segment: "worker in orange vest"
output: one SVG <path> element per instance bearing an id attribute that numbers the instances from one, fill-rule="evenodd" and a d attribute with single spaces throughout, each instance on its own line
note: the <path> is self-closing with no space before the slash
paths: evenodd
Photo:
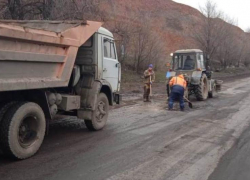
<path id="1" fill-rule="evenodd" d="M 183 95 L 184 97 L 184 92 L 187 86 L 187 84 L 186 80 L 185 80 L 183 75 L 178 75 L 180 76 L 174 77 L 170 80 L 169 85 L 171 89 L 171 93 L 169 99 L 169 110 L 173 110 L 174 101 L 177 100 L 179 100 L 180 106 L 181 111 L 184 111 L 185 105 Z"/>

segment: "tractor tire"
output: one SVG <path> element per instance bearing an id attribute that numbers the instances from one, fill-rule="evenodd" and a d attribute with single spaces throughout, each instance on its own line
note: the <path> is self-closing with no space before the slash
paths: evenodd
<path id="1" fill-rule="evenodd" d="M 213 98 L 217 96 L 217 93 L 216 84 L 214 84 L 211 92 L 209 92 L 208 96 L 209 98 Z"/>
<path id="2" fill-rule="evenodd" d="M 195 96 L 196 94 L 196 99 L 199 101 L 203 101 L 207 99 L 208 97 L 208 79 L 206 75 L 204 74 L 203 74 L 200 80 L 200 84 L 197 87 L 196 92 Z"/>
<path id="3" fill-rule="evenodd" d="M 45 133 L 46 127 L 46 123 L 45 116 L 42 109 L 38 104 L 30 102 L 19 102 L 10 107 L 5 114 L 2 120 L 0 130 L 0 145 L 3 152 L 7 155 L 15 159 L 19 159 L 20 160 L 28 158 L 34 155 L 39 149 L 43 141 Z"/>
<path id="4" fill-rule="evenodd" d="M 85 123 L 87 127 L 90 131 L 97 131 L 103 129 L 107 122 L 109 111 L 109 101 L 107 97 L 104 93 L 100 93 L 97 99 L 97 103 L 96 108 L 93 113 L 92 118 L 91 120 L 85 120 Z"/>

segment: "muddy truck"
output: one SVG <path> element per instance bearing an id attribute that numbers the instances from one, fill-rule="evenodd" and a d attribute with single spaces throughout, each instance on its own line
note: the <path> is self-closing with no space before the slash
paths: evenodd
<path id="1" fill-rule="evenodd" d="M 183 74 L 187 83 L 187 87 L 185 91 L 185 97 L 188 98 L 192 95 L 194 95 L 198 101 L 205 101 L 208 97 L 211 98 L 215 97 L 217 94 L 217 92 L 221 90 L 221 84 L 224 83 L 220 80 L 211 79 L 213 73 L 210 69 L 208 65 L 209 65 L 209 59 L 205 57 L 202 51 L 198 49 L 187 49 L 185 50 L 179 50 L 172 54 L 171 55 L 173 58 L 170 64 L 169 70 L 166 75 L 167 81 L 167 93 L 169 97 L 171 90 L 169 86 L 169 82 L 171 78 L 179 75 Z"/>
<path id="2" fill-rule="evenodd" d="M 121 75 L 120 64 L 117 57 L 116 48 L 112 33 L 101 27 L 103 23 L 90 21 L 83 22 L 77 21 L 62 22 L 58 21 L 0 21 L 0 149 L 4 154 L 17 159 L 25 159 L 30 157 L 38 151 L 49 128 L 49 123 L 58 116 L 76 116 L 80 119 L 84 120 L 88 130 L 95 131 L 103 129 L 107 121 L 109 111 L 109 107 L 116 103 L 119 104 L 120 100 L 119 92 Z"/>

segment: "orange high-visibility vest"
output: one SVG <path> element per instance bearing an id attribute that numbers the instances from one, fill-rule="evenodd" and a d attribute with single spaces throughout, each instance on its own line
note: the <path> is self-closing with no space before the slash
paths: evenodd
<path id="1" fill-rule="evenodd" d="M 182 75 L 182 78 L 181 75 L 177 77 L 173 77 L 170 81 L 169 83 L 170 87 L 175 86 L 173 85 L 178 85 L 183 87 L 186 88 L 187 84 L 187 83 Z"/>

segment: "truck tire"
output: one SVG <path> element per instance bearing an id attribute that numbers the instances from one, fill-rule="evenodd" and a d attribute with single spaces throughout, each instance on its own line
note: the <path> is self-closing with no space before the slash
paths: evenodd
<path id="1" fill-rule="evenodd" d="M 207 99 L 208 97 L 208 80 L 206 75 L 204 73 L 201 78 L 200 83 L 197 87 L 195 95 L 196 95 L 196 99 L 199 101 L 203 101 Z"/>
<path id="2" fill-rule="evenodd" d="M 1 122 L 5 114 L 8 110 L 10 108 L 18 102 L 12 101 L 14 102 L 5 103 L 0 105 L 0 125 L 1 123 Z"/>
<path id="3" fill-rule="evenodd" d="M 10 102 L 8 103 L 2 103 L 0 106 L 0 127 L 2 127 L 1 122 L 5 114 L 11 106 L 12 106 L 18 102 Z M 1 146 L 0 145 L 0 150 L 2 150 Z M 1 137 L 0 135 L 0 139 L 1 141 Z"/>
<path id="4" fill-rule="evenodd" d="M 109 110 L 109 102 L 107 97 L 104 93 L 100 93 L 97 99 L 97 103 L 96 108 L 93 113 L 92 118 L 92 120 L 85 120 L 85 123 L 88 129 L 92 131 L 97 131 L 103 129 L 106 124 L 108 118 Z"/>
<path id="5" fill-rule="evenodd" d="M 45 133 L 46 127 L 46 123 L 45 116 L 42 109 L 38 104 L 30 102 L 22 102 L 14 105 L 6 112 L 2 120 L 0 130 L 0 144 L 1 148 L 5 154 L 13 158 L 18 159 L 25 159 L 30 157 L 34 155 L 39 149 L 43 141 Z"/>
<path id="6" fill-rule="evenodd" d="M 211 92 L 209 92 L 208 96 L 210 97 L 208 98 L 213 98 L 217 96 L 216 84 L 214 84 Z"/>

